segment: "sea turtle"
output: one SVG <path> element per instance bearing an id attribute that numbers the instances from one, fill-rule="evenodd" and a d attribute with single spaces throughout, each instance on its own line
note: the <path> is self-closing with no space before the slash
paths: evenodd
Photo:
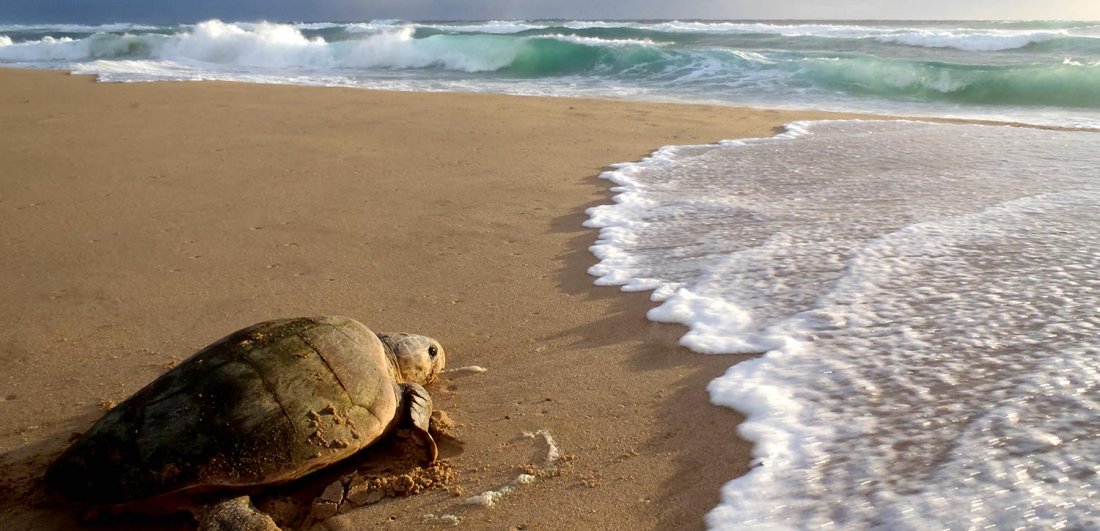
<path id="1" fill-rule="evenodd" d="M 203 529 L 277 529 L 272 519 L 254 508 L 246 495 L 259 487 L 287 483 L 352 455 L 406 421 L 433 461 L 437 458 L 436 445 L 428 431 L 432 407 L 431 397 L 421 385 L 434 380 L 445 366 L 445 352 L 436 340 L 427 337 L 407 334 L 377 334 L 355 320 L 344 316 L 271 320 L 234 332 L 190 357 L 108 412 L 49 466 L 45 478 L 48 489 L 83 506 L 162 513 L 190 508 Z"/>

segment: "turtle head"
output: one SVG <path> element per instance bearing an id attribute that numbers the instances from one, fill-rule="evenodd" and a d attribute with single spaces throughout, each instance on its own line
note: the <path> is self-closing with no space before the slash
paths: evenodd
<path id="1" fill-rule="evenodd" d="M 397 333 L 393 334 L 379 332 L 378 336 L 385 348 L 390 359 L 395 362 L 395 370 L 403 381 L 413 383 L 426 384 L 436 379 L 445 366 L 445 352 L 439 342 L 430 337 L 412 334 Z"/>

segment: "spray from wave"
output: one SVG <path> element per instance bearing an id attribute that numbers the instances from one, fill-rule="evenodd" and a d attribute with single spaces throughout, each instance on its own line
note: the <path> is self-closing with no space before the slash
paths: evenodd
<path id="1" fill-rule="evenodd" d="M 353 86 L 410 90 L 476 90 L 525 94 L 637 98 L 911 114 L 970 113 L 982 117 L 1065 124 L 1083 115 L 1086 125 L 1100 120 L 1087 117 L 1088 109 L 1100 109 L 1100 25 L 1080 23 L 975 23 L 962 27 L 932 23 L 874 24 L 699 22 L 504 21 L 419 24 L 396 20 L 340 24 L 231 23 L 213 20 L 193 25 L 143 26 L 123 23 L 100 26 L 0 26 L 0 64 L 27 67 L 65 68 L 111 81 L 214 79 Z M 1043 110 L 1021 118 L 1029 107 Z"/>

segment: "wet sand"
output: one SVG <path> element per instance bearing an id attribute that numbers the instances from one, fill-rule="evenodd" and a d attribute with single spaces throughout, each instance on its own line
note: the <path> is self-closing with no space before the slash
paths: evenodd
<path id="1" fill-rule="evenodd" d="M 437 336 L 447 348 L 449 367 L 480 365 L 486 373 L 453 373 L 430 387 L 438 407 L 450 413 L 464 447 L 444 454 L 458 477 L 450 488 L 375 504 L 323 522 L 323 527 L 347 530 L 387 525 L 443 527 L 453 520 L 425 516 L 453 515 L 468 529 L 689 529 L 703 527 L 703 514 L 716 504 L 721 484 L 747 470 L 750 446 L 736 436 L 737 412 L 710 405 L 704 385 L 740 358 L 701 356 L 676 345 L 683 328 L 647 322 L 648 295 L 595 287 L 585 270 L 596 261 L 587 251 L 597 233 L 582 226 L 585 208 L 609 201 L 608 183 L 596 177 L 609 164 L 640 159 L 658 146 L 771 135 L 784 122 L 830 116 L 822 113 L 487 95 L 413 93 L 221 83 L 103 84 L 61 72 L 0 70 L 0 298 L 0 529 L 71 529 L 79 515 L 44 496 L 37 479 L 73 433 L 86 430 L 110 402 L 118 402 L 203 346 L 238 328 L 270 318 L 325 314 L 351 315 L 378 331 L 411 331 Z M 547 429 L 564 456 L 556 473 L 515 490 L 490 509 L 460 504 L 463 498 L 506 483 L 547 456 L 544 442 L 521 435 Z M 186 529 L 187 518 L 115 522 L 100 529 Z"/>

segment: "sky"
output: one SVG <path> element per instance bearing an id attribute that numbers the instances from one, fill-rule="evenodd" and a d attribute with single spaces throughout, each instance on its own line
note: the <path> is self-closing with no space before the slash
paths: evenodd
<path id="1" fill-rule="evenodd" d="M 192 22 L 215 18 L 230 21 L 336 21 L 384 19 L 425 20 L 459 20 L 561 18 L 568 19 L 946 19 L 1046 19 L 1100 20 L 1100 0 L 674 0 L 486 0 L 475 2 L 463 0 L 16 0 L 0 0 L 0 22 L 102 23 L 107 22 Z"/>

